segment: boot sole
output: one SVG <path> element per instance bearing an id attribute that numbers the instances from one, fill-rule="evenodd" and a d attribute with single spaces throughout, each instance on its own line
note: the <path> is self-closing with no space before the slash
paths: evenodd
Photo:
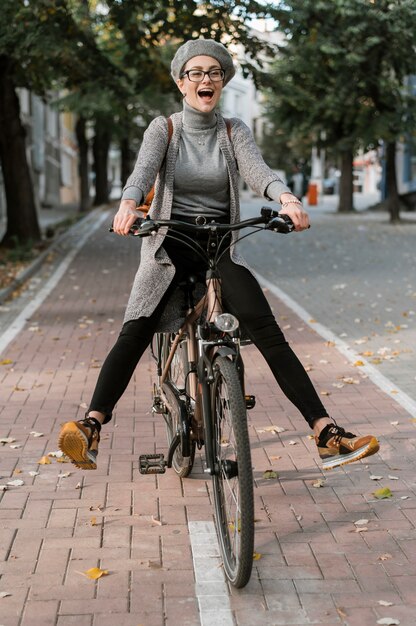
<path id="1" fill-rule="evenodd" d="M 80 469 L 89 470 L 93 470 L 97 468 L 96 461 L 89 456 L 88 445 L 88 440 L 86 436 L 77 426 L 74 422 L 70 422 L 63 425 L 58 441 L 58 446 L 63 453 L 70 458 L 73 464 Z"/>
<path id="2" fill-rule="evenodd" d="M 379 451 L 380 446 L 378 440 L 374 437 L 366 446 L 355 451 L 351 453 L 343 455 L 338 455 L 322 460 L 322 469 L 328 470 L 348 464 L 359 460 L 372 455 Z"/>

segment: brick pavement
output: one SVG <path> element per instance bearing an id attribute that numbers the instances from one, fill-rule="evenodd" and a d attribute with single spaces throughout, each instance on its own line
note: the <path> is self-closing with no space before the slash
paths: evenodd
<path id="1" fill-rule="evenodd" d="M 57 436 L 61 422 L 83 415 L 100 366 L 118 331 L 138 252 L 137 241 L 115 238 L 103 230 L 94 234 L 75 259 L 64 277 L 0 358 L 13 361 L 1 365 L 0 436 L 16 440 L 1 447 L 0 484 L 22 479 L 23 486 L 10 486 L 0 496 L 0 623 L 4 626 L 114 626 L 166 626 L 231 623 L 222 617 L 220 589 L 212 582 L 212 603 L 206 591 L 202 603 L 195 578 L 187 523 L 212 520 L 210 488 L 199 456 L 192 477 L 181 482 L 172 472 L 157 477 L 141 476 L 136 466 L 139 453 L 165 448 L 163 421 L 149 412 L 152 364 L 148 355 L 142 360 L 113 420 L 103 433 L 97 472 L 82 472 L 51 457 L 51 464 L 39 465 L 41 457 L 57 450 Z M 415 625 L 416 535 L 415 427 L 409 415 L 344 359 L 334 347 L 327 344 L 279 301 L 269 296 L 276 315 L 322 395 L 332 416 L 359 434 L 372 431 L 381 437 L 382 451 L 368 460 L 323 475 L 306 424 L 277 388 L 261 356 L 251 347 L 244 348 L 249 392 L 257 395 L 257 407 L 249 413 L 255 481 L 256 519 L 256 552 L 261 553 L 248 586 L 242 590 L 228 589 L 232 618 L 237 626 L 301 625 L 310 624 L 358 626 L 374 625 L 382 617 L 396 618 L 402 626 Z M 110 572 L 97 581 L 88 580 L 82 572 L 97 566 Z M 375 500 L 374 489 L 388 485 L 394 494 L 391 499 Z M 279 479 L 264 480 L 263 471 L 274 468 Z M 273 425 L 285 428 L 279 435 L 266 429 Z M 355 382 L 339 387 L 342 378 L 352 378 Z M 318 478 L 324 478 L 324 488 L 313 487 Z M 364 527 L 353 523 L 367 518 Z"/>

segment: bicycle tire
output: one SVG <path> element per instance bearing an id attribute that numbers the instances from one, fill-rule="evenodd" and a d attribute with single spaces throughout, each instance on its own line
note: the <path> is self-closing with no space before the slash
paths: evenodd
<path id="1" fill-rule="evenodd" d="M 212 385 L 212 403 L 214 430 L 215 459 L 216 471 L 212 478 L 214 495 L 215 519 L 220 548 L 226 575 L 232 585 L 238 588 L 244 587 L 250 579 L 253 562 L 254 538 L 254 507 L 253 484 L 250 444 L 247 424 L 245 403 L 238 374 L 234 363 L 227 357 L 217 356 L 213 362 L 214 381 Z"/>
<path id="2" fill-rule="evenodd" d="M 179 396 L 185 392 L 186 375 L 188 366 L 186 344 L 186 339 L 179 344 L 177 348 L 165 380 L 162 386 L 163 392 L 167 401 L 166 405 L 165 418 L 166 432 L 169 447 L 177 433 L 181 431 L 181 412 L 186 410 L 184 401 Z M 172 459 L 172 467 L 179 477 L 184 478 L 188 476 L 192 470 L 194 462 L 196 445 L 195 441 L 189 441 L 189 456 L 183 456 L 182 451 L 182 437 L 188 437 L 187 433 L 183 433 L 174 451 Z M 175 336 L 171 334 L 166 334 L 164 338 L 162 364 L 165 365 L 172 344 Z"/>

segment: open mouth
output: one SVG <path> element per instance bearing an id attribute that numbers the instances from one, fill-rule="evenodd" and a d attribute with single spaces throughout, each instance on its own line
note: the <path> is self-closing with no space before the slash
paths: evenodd
<path id="1" fill-rule="evenodd" d="M 209 88 L 203 88 L 198 91 L 198 96 L 205 102 L 210 102 L 212 99 L 214 95 L 214 90 Z"/>

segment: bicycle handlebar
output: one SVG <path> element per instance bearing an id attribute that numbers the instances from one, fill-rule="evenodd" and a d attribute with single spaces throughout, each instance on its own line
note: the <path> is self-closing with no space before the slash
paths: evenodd
<path id="1" fill-rule="evenodd" d="M 286 233 L 292 232 L 295 228 L 293 223 L 289 216 L 265 206 L 261 208 L 260 215 L 254 218 L 250 218 L 234 224 L 222 224 L 214 221 L 201 225 L 184 222 L 177 220 L 154 220 L 148 217 L 144 218 L 137 218 L 129 230 L 130 235 L 142 237 L 151 236 L 156 234 L 161 227 L 168 227 L 173 230 L 185 232 L 185 231 L 196 232 L 227 232 L 240 230 L 247 227 L 264 224 L 266 230 L 271 230 L 275 232 Z M 109 232 L 114 232 L 112 226 Z"/>

